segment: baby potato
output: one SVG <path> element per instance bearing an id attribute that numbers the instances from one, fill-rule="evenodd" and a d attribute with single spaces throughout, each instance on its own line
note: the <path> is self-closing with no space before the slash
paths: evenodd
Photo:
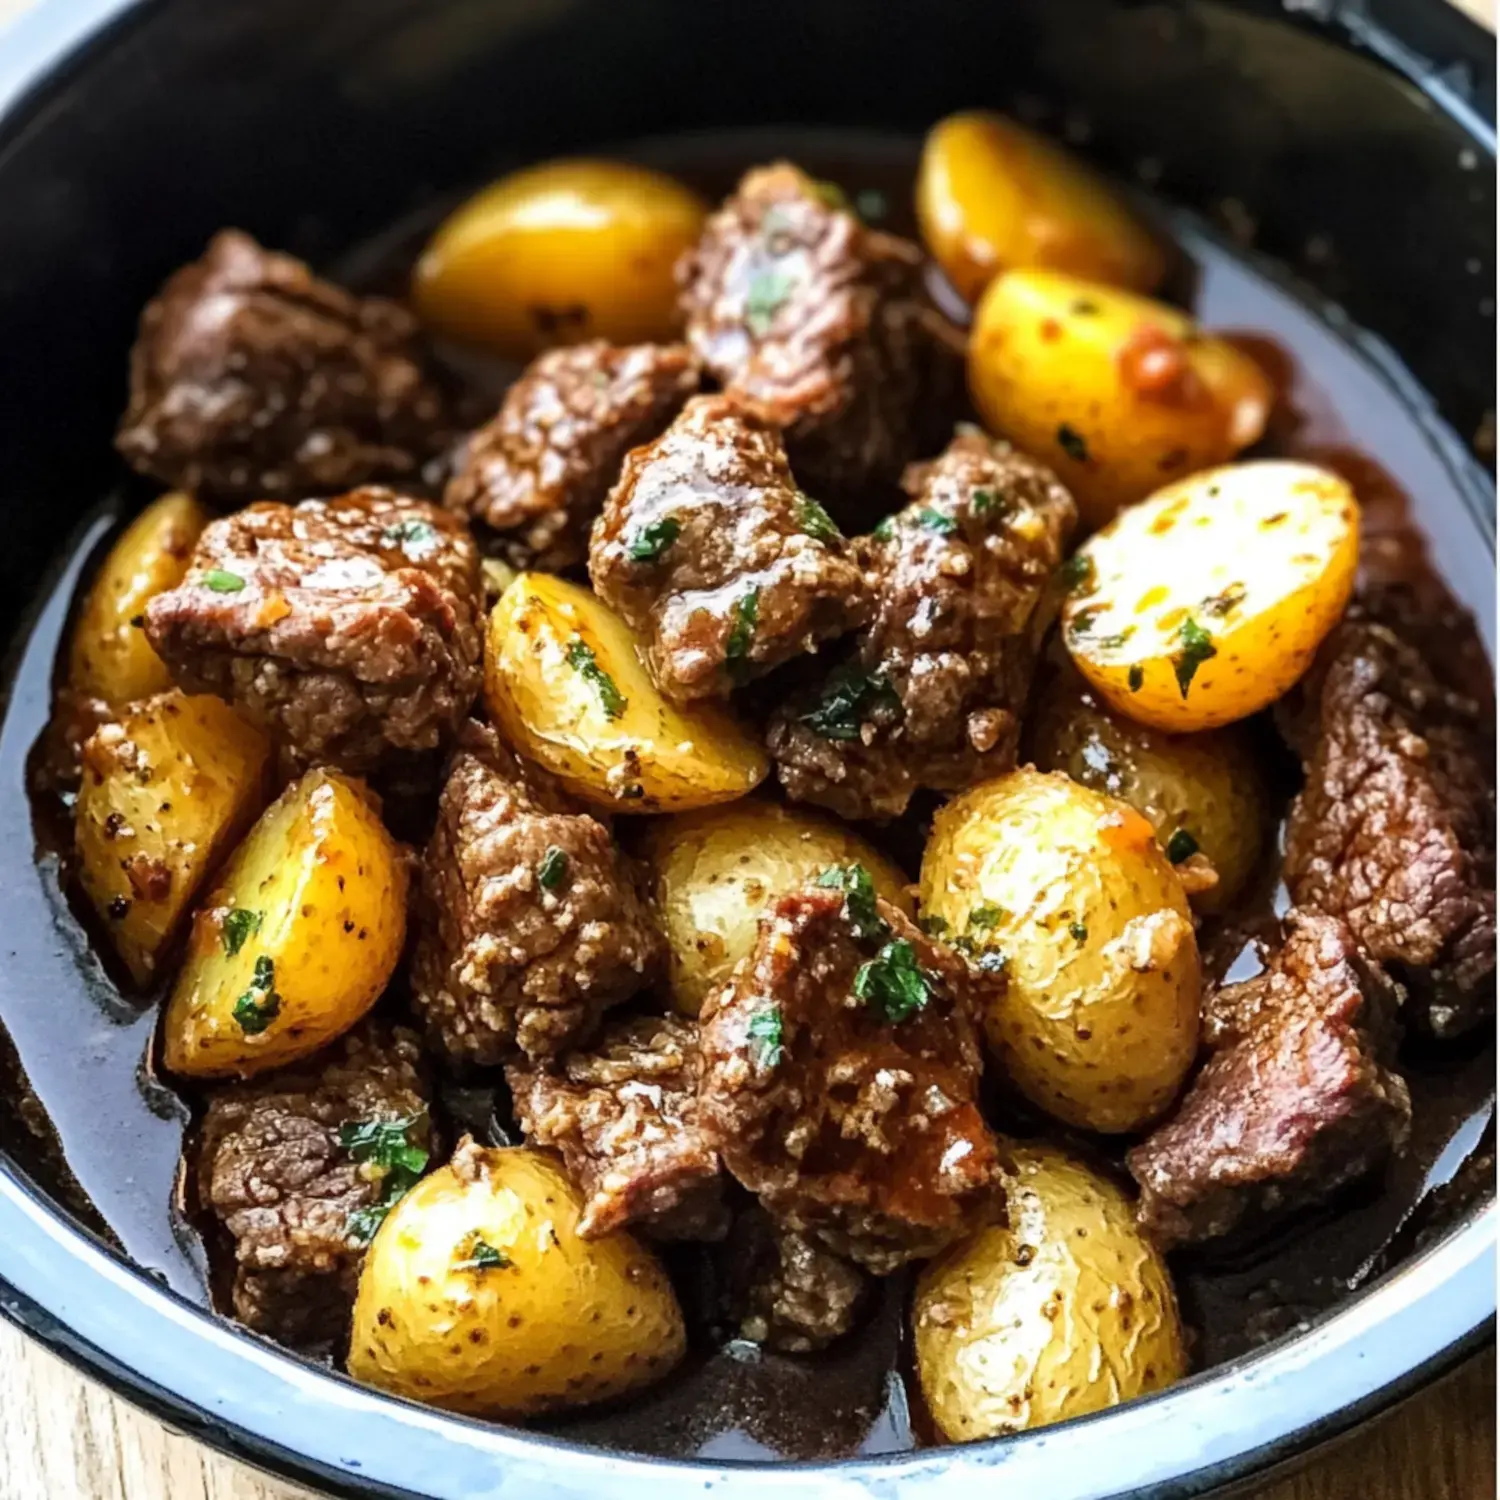
<path id="1" fill-rule="evenodd" d="M 136 985 L 147 986 L 202 884 L 265 803 L 272 748 L 267 738 L 216 696 L 188 696 L 175 689 L 135 704 L 94 732 L 82 749 L 82 775 L 74 810 L 75 847 L 81 887 L 105 923 L 113 945 Z"/>
<path id="2" fill-rule="evenodd" d="M 991 1050 L 1021 1092 L 1059 1120 L 1108 1134 L 1137 1130 L 1162 1113 L 1178 1092 L 1197 1051 L 1201 974 L 1194 928 L 1181 882 L 1157 842 L 1152 825 L 1133 808 L 1056 774 L 1025 768 L 968 789 L 938 811 L 924 857 L 919 892 L 923 920 L 975 957 L 981 967 L 1002 967 L 1005 983 L 985 986 L 985 1034 Z"/>
<path id="3" fill-rule="evenodd" d="M 364 1264 L 354 1311 L 348 1371 L 355 1380 L 455 1412 L 484 1416 L 521 1415 L 616 1398 L 660 1379 L 679 1361 L 685 1349 L 684 1321 L 670 1284 L 655 1258 L 626 1231 L 586 1240 L 577 1235 L 584 1199 L 552 1158 L 531 1148 L 485 1149 L 465 1140 L 450 1165 L 426 1177 L 396 1204 L 375 1237 Z"/>
<path id="4" fill-rule="evenodd" d="M 683 810 L 738 798 L 752 790 L 768 773 L 768 760 L 760 745 L 722 707 L 706 702 L 679 707 L 665 700 L 642 665 L 633 633 L 601 600 L 584 587 L 552 575 L 526 572 L 515 580 L 491 611 L 485 649 L 485 699 L 493 718 L 512 746 L 550 771 L 584 801 L 621 813 Z"/>
<path id="5" fill-rule="evenodd" d="M 1259 461 L 1222 467 L 1169 486 L 1121 515 L 1081 549 L 1071 569 L 1077 576 L 1063 609 L 1063 636 L 1076 666 L 1110 704 L 1132 719 L 1176 734 L 1214 728 L 1248 716 L 1273 703 L 1302 676 L 1320 643 L 1342 615 L 1354 585 L 1359 553 L 1360 507 L 1344 479 L 1312 465 L 1287 461 Z"/>
<path id="6" fill-rule="evenodd" d="M 656 902 L 669 943 L 671 999 L 680 1012 L 696 1017 L 706 996 L 721 985 L 754 945 L 759 918 L 773 900 L 810 882 L 829 867 L 859 863 L 868 870 L 878 894 L 912 916 L 914 908 L 903 873 L 851 829 L 806 811 L 758 801 L 742 801 L 660 820 L 651 827 L 645 851 L 653 877 Z"/>
<path id="7" fill-rule="evenodd" d="M 407 870 L 397 846 L 384 827 L 371 795 L 359 781 L 316 768 L 283 793 L 253 827 L 194 920 L 186 962 L 176 981 L 163 1022 L 165 1063 L 173 1072 L 198 1077 L 245 1076 L 275 1068 L 313 1053 L 356 1024 L 384 990 L 404 946 Z"/>
<path id="8" fill-rule="evenodd" d="M 1180 873 L 1197 865 L 1191 857 L 1200 852 L 1210 869 L 1195 870 L 1204 880 L 1196 889 L 1183 877 L 1194 907 L 1202 912 L 1222 912 L 1242 892 L 1260 862 L 1271 820 L 1269 795 L 1257 760 L 1241 729 L 1234 727 L 1187 736 L 1167 735 L 1108 710 L 1072 668 L 1064 665 L 1040 695 L 1032 725 L 1031 751 L 1039 769 L 1062 771 L 1075 781 L 1123 801 L 1150 820 L 1160 844 Z"/>
<path id="9" fill-rule="evenodd" d="M 674 265 L 680 253 L 697 240 L 708 209 L 697 196 L 671 178 L 642 167 L 605 160 L 560 160 L 513 172 L 469 199 L 441 225 L 417 262 L 412 295 L 420 316 L 434 329 L 520 360 L 551 346 L 601 338 L 621 344 L 671 340 L 678 327 Z"/>
<path id="10" fill-rule="evenodd" d="M 172 492 L 153 502 L 127 527 L 109 551 L 89 591 L 73 629 L 68 668 L 68 685 L 79 693 L 118 708 L 172 688 L 171 674 L 148 642 L 141 624 L 144 607 L 155 595 L 180 583 L 194 546 L 209 517 L 192 495 Z"/>
<path id="11" fill-rule="evenodd" d="M 984 1228 L 923 1268 L 913 1302 L 914 1362 L 928 1408 L 944 1437 L 959 1442 L 999 1436 L 1080 1416 L 1165 1388 L 1186 1375 L 1188 1360 L 1175 1294 L 1162 1257 L 1135 1225 L 1130 1199 L 1112 1182 L 1056 1149 L 1030 1145 L 1007 1150 L 1007 1223 Z"/>
<path id="12" fill-rule="evenodd" d="M 977 309 L 967 357 L 970 391 L 981 418 L 993 431 L 1053 467 L 1077 500 L 1085 529 L 1099 528 L 1124 505 L 1142 499 L 1167 481 L 1225 461 L 1261 436 L 1274 400 L 1273 383 L 1249 356 L 1225 341 L 1203 333 L 1187 315 L 1162 303 L 1054 271 L 1022 270 L 1004 272 L 991 282 Z"/>
<path id="13" fill-rule="evenodd" d="M 987 111 L 968 111 L 947 117 L 931 129 L 924 144 L 916 188 L 917 216 L 925 244 L 957 291 L 972 305 L 999 271 L 1019 268 L 1051 269 L 1146 293 L 1159 285 L 1167 265 L 1161 246 L 1103 180 L 1070 153 L 1006 117 Z"/>

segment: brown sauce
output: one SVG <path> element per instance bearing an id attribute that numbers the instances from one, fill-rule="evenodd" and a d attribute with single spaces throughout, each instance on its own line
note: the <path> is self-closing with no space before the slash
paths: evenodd
<path id="1" fill-rule="evenodd" d="M 153 1076 L 154 1000 L 124 997 L 93 952 L 61 871 L 67 810 L 42 797 L 25 813 L 26 760 L 47 722 L 54 674 L 73 598 L 116 523 L 118 501 L 108 499 L 86 521 L 65 555 L 17 662 L 0 739 L 0 818 L 31 819 L 41 875 L 34 888 L 26 870 L 7 877 L 15 911 L 37 930 L 7 945 L 12 962 L 40 950 L 0 1023 L 0 1142 L 83 1221 L 143 1268 L 201 1306 L 211 1304 L 204 1243 L 181 1209 L 180 1158 L 191 1107 Z M 1433 420 L 1386 353 L 1182 216 L 1168 225 L 1185 252 L 1182 297 L 1212 329 L 1234 331 L 1277 373 L 1285 399 L 1265 451 L 1315 458 L 1342 470 L 1360 492 L 1371 537 L 1366 567 L 1423 576 L 1431 569 L 1476 613 L 1486 654 L 1493 660 L 1493 558 L 1468 524 L 1430 531 L 1431 515 L 1461 516 L 1460 483 L 1433 437 Z M 1491 1042 L 1405 1055 L 1414 1113 L 1412 1145 L 1384 1176 L 1283 1227 L 1271 1241 L 1177 1259 L 1173 1268 L 1201 1365 L 1216 1363 L 1296 1327 L 1384 1270 L 1419 1237 L 1464 1211 L 1493 1176 L 1472 1167 L 1492 1126 L 1494 1050 Z M 793 1359 L 764 1353 L 717 1330 L 703 1256 L 674 1256 L 674 1272 L 697 1336 L 684 1370 L 626 1405 L 541 1424 L 562 1436 L 643 1452 L 742 1460 L 886 1453 L 920 1445 L 924 1425 L 903 1346 L 908 1278 L 891 1278 L 862 1330 L 820 1357 Z M 622 152 L 678 173 L 712 198 L 727 192 L 744 165 L 785 154 L 841 186 L 881 226 L 911 234 L 910 189 L 916 148 L 873 137 L 756 134 L 694 138 Z M 360 288 L 399 291 L 416 249 L 446 207 L 441 203 L 354 251 L 330 274 Z M 1252 940 L 1286 904 L 1272 863 L 1254 900 L 1203 937 L 1211 971 L 1241 979 L 1259 967 Z M 444 1087 L 449 1115 L 505 1140 L 486 1089 Z M 919 849 L 920 827 L 893 830 L 890 851 L 910 868 Z M 515 368 L 471 360 L 465 363 L 498 392 Z M 1002 1127 L 1027 1132 L 1041 1125 L 1002 1105 Z"/>

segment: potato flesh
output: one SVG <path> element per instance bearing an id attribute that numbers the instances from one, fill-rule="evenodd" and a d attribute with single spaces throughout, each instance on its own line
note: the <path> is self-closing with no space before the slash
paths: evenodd
<path id="1" fill-rule="evenodd" d="M 463 1146 L 464 1174 L 449 1166 L 427 1177 L 399 1202 L 375 1237 L 361 1275 L 348 1366 L 355 1380 L 449 1410 L 487 1416 L 519 1415 L 615 1398 L 662 1378 L 679 1360 L 686 1346 L 683 1319 L 670 1285 L 655 1258 L 625 1231 L 586 1241 L 576 1234 L 583 1203 L 577 1189 L 545 1155 L 525 1147 L 481 1151 L 483 1168 L 476 1176 L 469 1166 L 476 1148 Z M 474 1258 L 476 1241 L 499 1253 L 508 1264 L 482 1270 L 462 1265 Z"/>
<path id="2" fill-rule="evenodd" d="M 759 801 L 746 801 L 662 820 L 652 827 L 646 851 L 654 882 L 656 901 L 669 942 L 671 999 L 679 1012 L 696 1017 L 707 995 L 721 985 L 754 946 L 760 918 L 775 899 L 807 884 L 828 868 L 860 863 L 868 870 L 878 894 L 912 915 L 913 905 L 904 875 L 882 855 L 849 829 L 814 814 Z"/>
<path id="3" fill-rule="evenodd" d="M 170 690 L 173 684 L 170 672 L 147 641 L 141 619 L 149 599 L 182 581 L 194 545 L 208 515 L 192 496 L 173 492 L 154 501 L 125 530 L 109 551 L 90 589 L 73 630 L 68 669 L 68 685 L 79 693 L 118 707 Z"/>
<path id="4" fill-rule="evenodd" d="M 634 636 L 621 620 L 589 590 L 550 574 L 521 574 L 496 604 L 490 616 L 485 653 L 485 698 L 493 718 L 514 748 L 548 769 L 584 801 L 617 812 L 678 811 L 746 796 L 765 776 L 770 766 L 763 750 L 721 706 L 710 704 L 674 706 L 660 694 L 641 663 Z M 611 712 L 600 673 L 623 701 Z"/>
<path id="5" fill-rule="evenodd" d="M 1321 641 L 1342 615 L 1353 589 L 1359 555 L 1359 507 L 1345 480 L 1311 465 L 1282 460 L 1229 465 L 1168 487 L 1125 513 L 1080 550 L 1087 578 L 1063 606 L 1064 637 L 1076 666 L 1110 704 L 1129 717 L 1175 734 L 1210 729 L 1247 717 L 1278 699 L 1304 673 Z"/>
<path id="6" fill-rule="evenodd" d="M 1007 118 L 984 110 L 953 115 L 936 124 L 926 137 L 916 189 L 918 219 L 926 246 L 965 301 L 974 303 L 998 271 L 1019 268 L 1047 268 L 1143 292 L 1154 290 L 1165 272 L 1165 257 L 1160 246 L 1103 180 L 1067 151 Z"/>
<path id="7" fill-rule="evenodd" d="M 1151 825 L 1134 810 L 1055 774 L 1046 775 L 1027 768 L 972 788 L 939 810 L 923 861 L 919 902 L 924 919 L 939 918 L 949 934 L 1004 956 L 1004 985 L 986 987 L 985 1035 L 990 1050 L 1015 1085 L 1035 1104 L 1068 1124 L 1105 1133 L 1136 1131 L 1161 1114 L 1177 1096 L 1197 1051 L 1201 978 L 1195 934 L 1183 885 L 1159 848 Z"/>
<path id="8" fill-rule="evenodd" d="M 984 1229 L 922 1270 L 913 1304 L 914 1356 L 925 1402 L 942 1434 L 954 1442 L 993 1437 L 1081 1416 L 1166 1387 L 1187 1374 L 1186 1349 L 1174 1292 L 1164 1261 L 1135 1225 L 1130 1201 L 1115 1185 L 1051 1147 L 1012 1147 L 1013 1164 L 1006 1179 L 1008 1224 Z"/>
<path id="9" fill-rule="evenodd" d="M 174 689 L 135 705 L 95 733 L 82 750 L 82 777 L 75 808 L 75 840 L 80 884 L 107 928 L 111 942 L 137 986 L 149 985 L 202 883 L 264 802 L 271 747 L 267 739 L 218 698 L 185 695 Z"/>
<path id="10" fill-rule="evenodd" d="M 507 176 L 468 200 L 437 230 L 414 271 L 413 296 L 420 316 L 435 329 L 521 360 L 550 346 L 599 338 L 622 344 L 671 341 L 678 328 L 674 266 L 679 255 L 697 240 L 707 211 L 703 201 L 673 179 L 640 167 L 605 160 L 568 160 L 539 165 Z"/>
<path id="11" fill-rule="evenodd" d="M 1101 284 L 1049 271 L 1011 271 L 995 277 L 976 310 L 968 361 L 970 392 L 986 427 L 1053 467 L 1077 500 L 1086 530 L 1102 526 L 1123 506 L 1145 498 L 1166 481 L 1224 462 L 1261 436 L 1275 395 L 1270 380 L 1249 356 L 1223 340 L 1201 332 L 1189 317 L 1167 305 Z"/>
<path id="12" fill-rule="evenodd" d="M 399 852 L 361 783 L 324 770 L 313 770 L 282 795 L 253 828 L 194 920 L 187 961 L 176 982 L 164 1021 L 164 1057 L 170 1070 L 192 1076 L 245 1076 L 277 1067 L 315 1052 L 355 1024 L 379 998 L 399 958 L 405 937 L 406 873 Z M 264 1009 L 268 991 L 256 982 L 257 964 L 269 959 L 277 1001 L 274 1015 L 259 1030 L 249 1029 L 235 1011 L 243 996 Z M 248 912 L 257 924 L 235 952 L 232 912 Z"/>

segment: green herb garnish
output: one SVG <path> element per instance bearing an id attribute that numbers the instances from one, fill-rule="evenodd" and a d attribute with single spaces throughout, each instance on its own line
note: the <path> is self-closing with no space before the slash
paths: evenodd
<path id="1" fill-rule="evenodd" d="M 1078 944 L 1084 944 L 1088 938 L 1088 930 L 1087 925 L 1079 921 L 1075 921 L 1069 924 L 1068 932 Z"/>
<path id="2" fill-rule="evenodd" d="M 1190 685 L 1200 665 L 1217 655 L 1217 648 L 1213 643 L 1211 635 L 1201 627 L 1191 615 L 1183 620 L 1179 633 L 1183 648 L 1173 658 L 1174 671 L 1181 695 L 1185 699 L 1188 695 Z"/>
<path id="3" fill-rule="evenodd" d="M 966 930 L 990 930 L 1000 923 L 1003 918 L 1003 910 L 992 903 L 983 903 L 970 910 L 966 920 Z"/>
<path id="4" fill-rule="evenodd" d="M 1068 457 L 1079 463 L 1087 463 L 1089 459 L 1089 451 L 1085 438 L 1069 424 L 1063 423 L 1057 428 L 1056 441 Z"/>
<path id="5" fill-rule="evenodd" d="M 643 526 L 634 536 L 627 546 L 628 557 L 637 562 L 654 562 L 675 543 L 681 533 L 681 523 L 674 517 L 669 516 Z"/>
<path id="6" fill-rule="evenodd" d="M 1175 865 L 1181 863 L 1197 853 L 1200 847 L 1195 837 L 1186 828 L 1177 828 L 1167 840 L 1165 851 L 1169 862 Z"/>
<path id="7" fill-rule="evenodd" d="M 896 1023 L 903 1022 L 925 1007 L 931 997 L 933 987 L 931 979 L 919 965 L 912 945 L 907 939 L 895 939 L 882 947 L 876 957 L 861 965 L 855 976 L 854 989 L 856 996 L 878 1010 L 886 1021 Z"/>
<path id="8" fill-rule="evenodd" d="M 975 515 L 983 517 L 995 513 L 1003 513 L 1010 505 L 1008 497 L 1003 494 L 987 488 L 976 488 L 971 495 L 971 504 Z"/>
<path id="9" fill-rule="evenodd" d="M 930 936 L 940 938 L 945 937 L 951 930 L 947 921 L 941 917 L 934 914 L 930 915 L 924 914 L 919 919 L 918 925 L 924 933 Z"/>
<path id="10" fill-rule="evenodd" d="M 893 539 L 895 523 L 894 517 L 888 516 L 879 522 L 873 530 L 872 535 L 878 541 L 885 542 Z"/>
<path id="11" fill-rule="evenodd" d="M 818 501 L 799 491 L 796 498 L 799 522 L 804 532 L 818 541 L 829 542 L 840 540 L 843 535 L 826 510 Z"/>
<path id="12" fill-rule="evenodd" d="M 243 590 L 246 585 L 245 579 L 239 575 L 223 569 L 212 569 L 205 573 L 201 581 L 207 588 L 217 593 L 234 593 Z"/>
<path id="13" fill-rule="evenodd" d="M 438 534 L 436 530 L 430 523 L 420 520 L 406 520 L 387 527 L 382 531 L 381 538 L 382 544 L 388 547 L 414 548 L 425 550 L 437 542 Z"/>
<path id="14" fill-rule="evenodd" d="M 470 1244 L 466 1258 L 455 1263 L 455 1269 L 481 1271 L 508 1268 L 514 1264 L 508 1254 L 490 1244 L 476 1235 Z"/>
<path id="15" fill-rule="evenodd" d="M 1233 583 L 1218 594 L 1205 599 L 1200 606 L 1204 613 L 1221 619 L 1245 599 L 1247 591 L 1244 583 Z"/>
<path id="16" fill-rule="evenodd" d="M 257 1035 L 263 1033 L 280 1013 L 281 997 L 274 990 L 274 960 L 263 954 L 256 958 L 250 988 L 237 999 L 232 1012 L 233 1017 L 245 1035 Z"/>
<path id="17" fill-rule="evenodd" d="M 901 714 L 901 701 L 885 677 L 879 672 L 865 672 L 853 665 L 848 665 L 833 673 L 822 690 L 815 706 L 797 718 L 823 738 L 838 741 L 852 741 L 860 738 L 861 725 L 877 711 L 889 716 Z"/>
<path id="18" fill-rule="evenodd" d="M 1095 566 L 1092 558 L 1084 553 L 1076 553 L 1063 563 L 1060 571 L 1062 579 L 1071 594 L 1077 595 L 1089 592 L 1093 587 L 1095 579 Z"/>
<path id="19" fill-rule="evenodd" d="M 958 525 L 952 518 L 927 505 L 919 509 L 916 516 L 924 527 L 941 535 L 952 535 L 958 531 Z"/>
<path id="20" fill-rule="evenodd" d="M 747 1034 L 757 1045 L 757 1065 L 764 1070 L 774 1069 L 780 1062 L 784 1054 L 784 1035 L 783 1018 L 779 1008 L 773 1005 L 758 1010 L 751 1016 L 747 1028 Z"/>
<path id="21" fill-rule="evenodd" d="M 221 936 L 226 955 L 230 957 L 237 956 L 250 936 L 259 932 L 263 921 L 264 912 L 241 909 L 231 909 L 222 920 Z"/>
<path id="22" fill-rule="evenodd" d="M 823 871 L 813 883 L 818 887 L 841 891 L 844 895 L 843 914 L 858 938 L 863 941 L 879 941 L 887 935 L 888 926 L 879 914 L 875 889 L 869 871 L 861 864 L 855 863 L 847 866 L 836 866 Z"/>
<path id="23" fill-rule="evenodd" d="M 1139 664 L 1132 664 L 1128 670 L 1127 677 L 1128 689 L 1133 693 L 1140 690 L 1144 682 L 1144 667 Z"/>
<path id="24" fill-rule="evenodd" d="M 554 891 L 560 887 L 567 876 L 569 861 L 566 852 L 553 844 L 547 848 L 538 866 L 537 873 L 538 882 L 544 890 Z"/>
<path id="25" fill-rule="evenodd" d="M 567 647 L 566 656 L 567 663 L 595 688 L 607 719 L 617 719 L 623 715 L 627 702 L 610 676 L 598 663 L 594 652 L 581 637 L 574 636 Z"/>
<path id="26" fill-rule="evenodd" d="M 760 589 L 753 588 L 737 600 L 732 609 L 732 625 L 724 647 L 727 668 L 731 676 L 741 676 L 749 666 L 749 657 L 757 624 Z"/>
<path id="27" fill-rule="evenodd" d="M 383 1175 L 382 1195 L 377 1202 L 351 1213 L 345 1223 L 345 1234 L 358 1244 L 368 1244 L 391 1208 L 417 1181 L 431 1158 L 427 1147 L 411 1140 L 411 1131 L 425 1120 L 425 1113 L 419 1112 L 408 1116 L 391 1119 L 345 1122 L 338 1131 L 338 1143 L 357 1162 L 372 1167 Z"/>
<path id="28" fill-rule="evenodd" d="M 791 296 L 796 286 L 796 279 L 787 272 L 772 268 L 756 272 L 750 279 L 745 302 L 744 320 L 750 332 L 757 337 L 763 337 L 769 332 L 779 311 Z"/>

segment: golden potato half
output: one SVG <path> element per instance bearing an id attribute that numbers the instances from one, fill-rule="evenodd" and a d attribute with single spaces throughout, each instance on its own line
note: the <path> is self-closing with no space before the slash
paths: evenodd
<path id="1" fill-rule="evenodd" d="M 670 1284 L 656 1259 L 625 1231 L 586 1241 L 576 1233 L 584 1200 L 552 1158 L 529 1148 L 485 1149 L 465 1141 L 450 1165 L 426 1177 L 395 1205 L 378 1232 L 363 1267 L 354 1314 L 348 1369 L 354 1379 L 447 1410 L 486 1416 L 519 1415 L 612 1399 L 651 1383 L 668 1373 L 685 1352 L 684 1322 Z"/>
<path id="2" fill-rule="evenodd" d="M 669 941 L 672 1000 L 682 1013 L 696 1017 L 706 996 L 728 979 L 736 964 L 752 950 L 760 918 L 775 899 L 808 883 L 830 867 L 861 863 L 869 872 L 878 894 L 911 915 L 914 907 L 902 872 L 851 829 L 812 813 L 765 802 L 748 800 L 664 819 L 652 824 L 644 850 L 652 873 L 656 902 Z"/>
<path id="3" fill-rule="evenodd" d="M 939 810 L 923 860 L 919 901 L 924 921 L 982 958 L 1003 966 L 1004 985 L 986 986 L 985 1034 L 991 1050 L 1017 1087 L 1038 1106 L 1069 1124 L 1102 1132 L 1136 1131 L 1162 1113 L 1177 1095 L 1197 1050 L 1201 980 L 1198 950 L 1186 895 L 1149 822 L 1131 807 L 1058 775 L 1025 768 L 969 789 Z"/>
<path id="4" fill-rule="evenodd" d="M 1322 640 L 1341 617 L 1353 590 L 1359 555 L 1360 516 L 1353 490 L 1341 477 L 1306 463 L 1259 460 L 1217 468 L 1168 487 L 1121 515 L 1081 549 L 1074 567 L 1078 577 L 1063 609 L 1063 636 L 1076 666 L 1110 704 L 1128 717 L 1175 734 L 1210 729 L 1247 717 L 1274 702 L 1303 674 Z"/>
<path id="5" fill-rule="evenodd" d="M 616 812 L 677 811 L 735 799 L 749 793 L 766 775 L 770 765 L 762 748 L 726 710 L 714 704 L 673 705 L 659 692 L 642 663 L 633 633 L 599 598 L 584 587 L 552 575 L 525 572 L 509 586 L 491 612 L 485 648 L 485 699 L 495 721 L 515 749 L 548 769 L 583 800 Z"/>
<path id="6" fill-rule="evenodd" d="M 440 226 L 418 262 L 413 283 L 414 304 L 427 324 L 453 337 L 489 347 L 506 356 L 523 360 L 551 346 L 602 338 L 621 344 L 670 341 L 678 328 L 674 266 L 680 253 L 697 241 L 708 208 L 694 193 L 664 174 L 620 162 L 584 159 L 556 161 L 514 172 L 469 199 Z"/>
<path id="7" fill-rule="evenodd" d="M 1008 1224 L 982 1230 L 927 1266 L 919 1278 L 913 1308 L 915 1359 L 923 1396 L 940 1432 L 954 1442 L 994 1437 L 1081 1416 L 1166 1387 L 1187 1373 L 1186 1347 L 1173 1288 L 1162 1257 L 1136 1227 L 1130 1199 L 1111 1182 L 1054 1148 L 1012 1147 L 1006 1180 Z"/>

